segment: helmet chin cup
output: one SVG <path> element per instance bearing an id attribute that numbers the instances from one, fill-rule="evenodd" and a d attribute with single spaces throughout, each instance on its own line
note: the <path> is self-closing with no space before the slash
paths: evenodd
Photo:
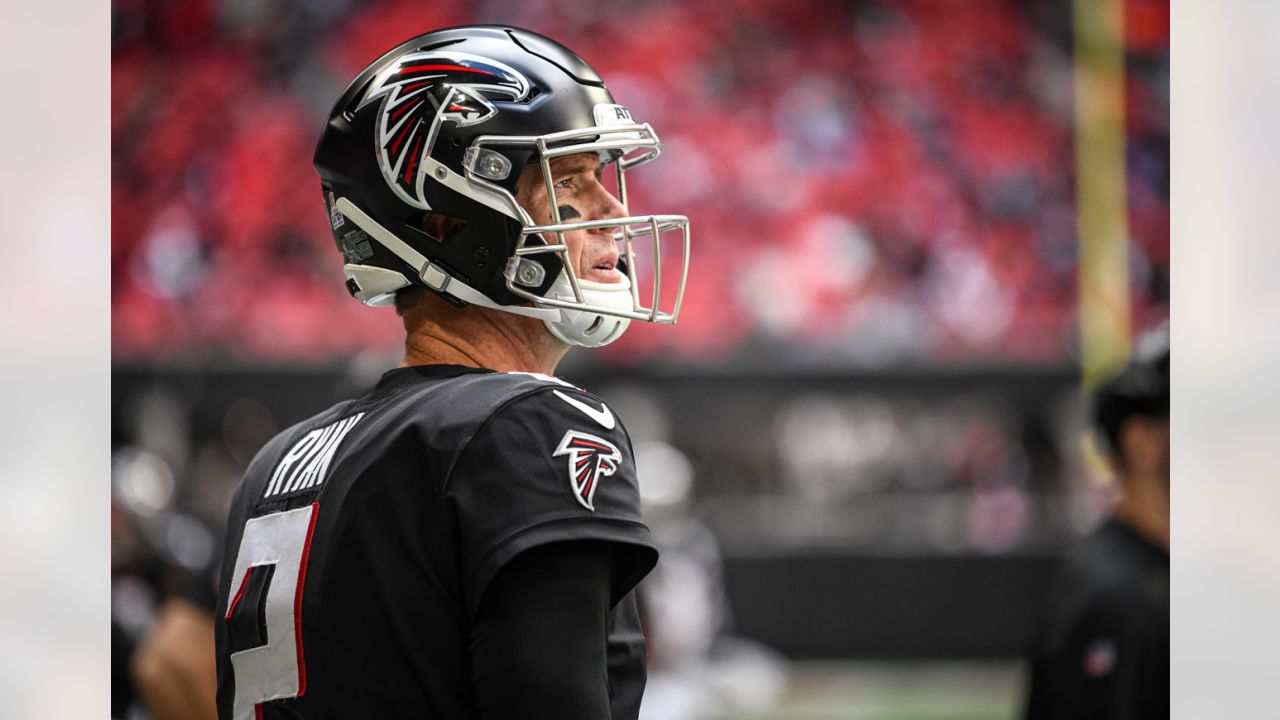
<path id="1" fill-rule="evenodd" d="M 629 326 L 631 319 L 587 311 L 561 308 L 561 320 L 543 320 L 547 327 L 554 336 L 567 344 L 585 347 L 601 347 L 618 339 Z M 632 310 L 631 282 L 625 274 L 621 281 L 616 283 L 603 283 L 578 279 L 578 284 L 585 304 L 627 311 Z M 566 272 L 562 271 L 548 292 L 547 297 L 565 301 L 574 301 L 575 297 L 571 283 Z"/>

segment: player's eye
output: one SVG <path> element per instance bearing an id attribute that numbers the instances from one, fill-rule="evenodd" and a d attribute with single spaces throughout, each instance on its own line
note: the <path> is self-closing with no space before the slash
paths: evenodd
<path id="1" fill-rule="evenodd" d="M 568 177 L 561 180 L 555 184 L 555 188 L 565 188 L 567 189 L 573 187 L 573 177 Z"/>

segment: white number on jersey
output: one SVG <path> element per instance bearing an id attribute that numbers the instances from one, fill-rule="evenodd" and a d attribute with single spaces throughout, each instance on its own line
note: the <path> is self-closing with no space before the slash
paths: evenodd
<path id="1" fill-rule="evenodd" d="M 318 509 L 318 502 L 307 506 L 251 519 L 246 524 L 231 577 L 228 608 L 225 619 L 229 622 L 239 613 L 254 613 L 259 606 L 265 609 L 266 644 L 232 653 L 231 658 L 235 679 L 234 720 L 254 720 L 257 704 L 271 700 L 301 696 L 305 693 L 306 681 L 302 642 L 301 604 L 310 544 Z M 258 597 L 246 597 L 252 573 L 268 571 L 273 566 L 267 585 L 254 584 Z"/>

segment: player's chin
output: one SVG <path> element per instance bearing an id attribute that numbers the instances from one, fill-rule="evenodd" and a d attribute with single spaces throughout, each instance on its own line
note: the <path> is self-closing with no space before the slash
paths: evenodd
<path id="1" fill-rule="evenodd" d="M 603 266 L 591 267 L 579 274 L 579 278 L 581 279 L 604 284 L 615 284 L 623 282 L 625 276 L 619 269 Z"/>

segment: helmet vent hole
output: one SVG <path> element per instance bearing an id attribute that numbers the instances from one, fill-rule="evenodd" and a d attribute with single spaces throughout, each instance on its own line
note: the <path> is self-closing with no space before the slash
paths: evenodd
<path id="1" fill-rule="evenodd" d="M 594 334 L 597 330 L 598 331 L 603 323 L 604 317 L 597 317 L 591 325 L 584 332 L 584 334 L 589 336 Z"/>
<path id="2" fill-rule="evenodd" d="M 430 239 L 443 244 L 466 228 L 467 222 L 463 219 L 433 212 L 415 212 L 406 219 L 406 227 L 424 234 Z"/>
<path id="3" fill-rule="evenodd" d="M 369 86 L 373 83 L 373 78 L 370 78 L 361 84 L 359 90 L 351 95 L 351 99 L 343 110 L 342 115 L 347 122 L 354 122 L 355 115 L 360 106 L 361 101 L 367 93 Z"/>
<path id="4" fill-rule="evenodd" d="M 417 49 L 420 51 L 425 51 L 434 50 L 459 43 L 463 42 L 463 38 L 453 39 L 445 40 L 421 46 Z"/>
<path id="5" fill-rule="evenodd" d="M 615 323 L 613 331 L 609 335 L 602 339 L 602 344 L 608 343 L 619 335 L 621 330 L 623 327 L 623 323 Z"/>

